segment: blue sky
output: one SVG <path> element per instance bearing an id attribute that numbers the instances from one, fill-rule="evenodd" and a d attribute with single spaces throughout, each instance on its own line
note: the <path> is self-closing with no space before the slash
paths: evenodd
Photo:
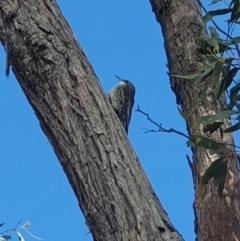
<path id="1" fill-rule="evenodd" d="M 2 47 L 0 53 L 0 108 L 1 112 L 0 139 L 1 154 L 0 159 L 1 192 L 0 221 L 5 223 L 1 230 L 12 228 L 20 219 L 31 221 L 30 231 L 35 235 L 47 240 L 74 240 L 88 241 L 92 240 L 91 234 L 86 235 L 88 230 L 76 199 L 64 173 L 47 139 L 40 128 L 39 123 L 11 71 L 9 79 L 5 78 L 5 55 Z M 92 65 L 106 94 L 118 82 L 114 75 L 118 75 L 133 82 L 136 88 L 135 107 L 139 104 L 142 110 L 150 114 L 153 119 L 162 124 L 164 128 L 173 128 L 186 133 L 186 124 L 178 113 L 174 95 L 170 88 L 169 79 L 166 73 L 166 60 L 161 29 L 155 18 L 148 1 L 131 0 L 112 1 L 102 0 L 85 1 L 73 0 L 69 1 L 59 0 L 58 3 L 64 15 Z M 191 156 L 191 152 L 187 147 L 185 138 L 174 134 L 160 133 L 151 133 L 145 134 L 143 128 L 156 128 L 141 114 L 134 111 L 130 125 L 129 138 L 156 192 L 174 225 L 187 241 L 194 240 L 193 223 L 193 187 L 191 173 L 186 158 L 186 154 Z M 34 239 L 22 232 L 26 240 Z"/>

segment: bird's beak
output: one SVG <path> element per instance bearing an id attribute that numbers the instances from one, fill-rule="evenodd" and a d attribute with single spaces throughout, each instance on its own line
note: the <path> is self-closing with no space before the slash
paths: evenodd
<path id="1" fill-rule="evenodd" d="M 116 75 L 114 76 L 121 82 L 119 83 L 126 84 L 126 81 L 122 79 Z"/>
<path id="2" fill-rule="evenodd" d="M 123 79 L 122 79 L 116 75 L 115 76 L 119 81 L 123 81 Z"/>

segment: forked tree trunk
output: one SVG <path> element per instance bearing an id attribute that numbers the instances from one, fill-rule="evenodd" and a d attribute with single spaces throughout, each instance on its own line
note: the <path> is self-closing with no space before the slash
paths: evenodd
<path id="1" fill-rule="evenodd" d="M 138 160 L 116 115 L 105 97 L 92 68 L 57 6 L 55 0 L 0 0 L 0 39 L 4 47 L 13 71 L 20 85 L 39 120 L 42 129 L 48 138 L 66 174 L 78 200 L 81 209 L 86 219 L 87 224 L 96 241 L 117 241 L 178 240 L 182 239 L 169 220 L 150 184 Z"/>
<path id="2" fill-rule="evenodd" d="M 182 0 L 178 1 L 150 0 L 154 12 L 157 20 L 161 25 L 164 38 L 165 46 L 168 62 L 169 74 L 174 75 L 178 74 L 185 75 L 196 73 L 197 67 L 197 62 L 204 62 L 204 59 L 196 54 L 195 38 L 207 34 L 202 19 L 199 4 L 197 0 Z M 220 202 L 216 189 L 211 182 L 206 187 L 206 193 L 197 192 L 195 196 L 194 210 L 195 212 L 195 231 L 199 241 L 235 241 L 240 240 L 240 221 L 238 191 L 238 174 L 236 153 L 233 148 L 224 148 L 221 154 L 225 155 L 228 162 L 228 172 L 226 184 L 223 193 L 223 198 Z M 188 117 L 201 94 L 201 90 L 193 85 L 191 81 L 184 81 L 170 76 L 171 87 L 177 98 L 177 104 L 181 105 L 183 111 Z M 226 103 L 224 96 L 217 103 L 213 103 L 211 96 L 214 90 L 214 86 L 208 89 L 208 94 L 197 110 L 191 116 L 188 126 L 188 130 L 190 134 L 203 134 L 202 126 L 196 126 L 196 120 L 201 116 L 213 114 L 222 111 Z M 206 169 L 212 162 L 219 157 L 215 154 L 213 155 L 208 151 L 198 148 L 192 148 L 193 154 L 193 160 L 192 167 L 195 190 L 199 187 L 200 180 Z M 226 144 L 234 145 L 232 134 L 225 134 L 224 139 Z M 221 136 L 215 133 L 214 138 L 221 141 Z"/>

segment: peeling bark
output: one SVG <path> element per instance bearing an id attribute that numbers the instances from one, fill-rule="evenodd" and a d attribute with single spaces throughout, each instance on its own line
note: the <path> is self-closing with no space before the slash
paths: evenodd
<path id="1" fill-rule="evenodd" d="M 11 66 L 16 78 L 28 100 L 34 110 L 42 129 L 49 140 L 66 174 L 84 215 L 88 226 L 93 236 L 95 241 L 109 241 L 114 240 L 118 241 L 175 240 L 183 240 L 169 220 L 141 166 L 137 157 L 128 141 L 124 130 L 103 92 L 100 84 L 91 66 L 56 4 L 55 0 L 0 0 L 0 40 L 6 51 L 8 62 Z"/>
<path id="2" fill-rule="evenodd" d="M 193 74 L 197 69 L 197 62 L 205 62 L 204 58 L 196 54 L 195 38 L 206 34 L 206 30 L 203 22 L 201 16 L 199 4 L 197 0 L 183 0 L 179 1 L 157 0 L 150 0 L 154 12 L 157 20 L 161 25 L 168 62 L 170 80 L 171 87 L 177 98 L 177 102 L 188 117 L 201 94 L 201 90 L 189 81 L 186 81 L 170 76 L 178 74 L 185 75 Z M 202 176 L 209 165 L 220 156 L 216 154 L 212 155 L 209 151 L 199 148 L 192 148 L 193 156 L 193 161 L 192 165 L 195 193 L 197 189 L 199 191 L 195 196 L 195 203 L 194 207 L 195 217 L 195 232 L 199 241 L 232 241 L 240 240 L 240 215 L 238 193 L 238 178 L 237 160 L 235 150 L 231 147 L 234 143 L 232 134 L 226 134 L 223 141 L 229 146 L 223 149 L 221 154 L 225 156 L 225 159 L 228 163 L 228 173 L 222 201 L 219 198 L 216 189 L 211 181 L 202 191 L 199 186 Z M 224 110 L 226 103 L 224 96 L 216 103 L 213 103 L 212 98 L 215 86 L 213 85 L 207 91 L 207 96 L 196 111 L 191 116 L 187 126 L 189 134 L 199 134 L 204 135 L 202 128 L 195 125 L 197 119 L 201 116 L 217 113 Z M 216 133 L 213 137 L 217 140 L 221 140 L 220 134 Z M 226 122 L 225 128 L 230 126 L 230 122 Z"/>

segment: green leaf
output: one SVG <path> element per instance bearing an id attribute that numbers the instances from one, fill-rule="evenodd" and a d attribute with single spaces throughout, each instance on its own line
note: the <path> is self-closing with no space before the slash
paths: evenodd
<path id="1" fill-rule="evenodd" d="M 209 6 L 215 4 L 220 1 L 224 1 L 222 0 L 213 0 L 211 4 L 209 4 Z"/>
<path id="2" fill-rule="evenodd" d="M 236 104 L 239 99 L 238 92 L 239 94 L 240 88 L 240 84 L 235 85 L 233 88 L 231 88 L 229 97 L 230 101 L 229 105 L 228 103 L 227 109 L 231 110 Z"/>
<path id="3" fill-rule="evenodd" d="M 185 75 L 187 76 L 181 75 L 171 75 L 171 76 L 180 78 L 185 79 L 187 79 L 191 80 L 201 75 L 202 74 L 194 74 L 190 75 Z"/>
<path id="4" fill-rule="evenodd" d="M 240 68 L 235 67 L 231 69 L 228 73 L 225 78 L 226 78 L 226 86 L 225 90 L 229 87 L 233 80 L 233 79 L 237 73 Z"/>
<path id="5" fill-rule="evenodd" d="M 25 241 L 23 237 L 19 231 L 17 230 L 15 230 L 17 234 L 19 241 Z"/>
<path id="6" fill-rule="evenodd" d="M 198 119 L 197 124 L 198 126 L 201 123 L 203 123 L 207 125 L 208 124 L 213 123 L 218 120 L 221 119 L 228 117 L 232 115 L 239 114 L 240 112 L 236 110 L 225 110 L 227 111 L 223 111 L 215 115 L 211 115 L 203 116 Z"/>
<path id="7" fill-rule="evenodd" d="M 214 185 L 218 187 L 218 193 L 220 198 L 222 198 L 222 192 L 226 181 L 227 173 L 227 162 L 223 160 L 223 159 L 221 156 L 220 158 L 214 161 L 206 170 L 204 176 L 203 175 L 202 182 L 203 184 L 207 184 L 212 177 Z"/>
<path id="8" fill-rule="evenodd" d="M 211 42 L 211 40 L 205 36 L 200 36 L 195 39 L 195 43 L 197 47 L 197 50 L 199 54 L 207 55 L 212 53 L 213 48 Z"/>
<path id="9" fill-rule="evenodd" d="M 225 43 L 220 42 L 218 43 L 219 45 L 219 53 L 222 53 L 228 50 L 229 48 L 229 46 Z"/>
<path id="10" fill-rule="evenodd" d="M 203 19 L 202 17 L 203 21 L 205 24 L 213 18 L 214 16 L 219 15 L 223 15 L 231 12 L 233 10 L 229 8 L 225 8 L 227 9 L 220 9 L 209 11 L 204 17 L 203 15 Z"/>
<path id="11" fill-rule="evenodd" d="M 238 36 L 239 37 L 235 37 L 231 39 L 231 43 L 236 44 L 240 43 L 240 37 Z"/>
<path id="12" fill-rule="evenodd" d="M 231 84 L 233 80 L 233 79 L 238 71 L 240 69 L 235 67 L 229 71 L 224 77 L 224 78 L 221 79 L 214 97 L 213 101 L 216 101 L 220 97 L 223 92 L 227 90 L 227 89 Z M 220 69 L 225 73 L 229 68 L 224 67 L 226 68 Z M 230 63 L 232 61 L 231 59 Z M 231 66 L 226 66 L 229 67 Z"/>
<path id="13" fill-rule="evenodd" d="M 224 145 L 223 143 L 217 142 L 214 140 L 213 139 L 202 136 L 196 135 L 192 135 L 190 138 L 189 142 L 188 140 L 188 145 L 192 146 L 196 146 L 203 147 L 205 149 L 216 150 L 223 147 Z"/>
<path id="14" fill-rule="evenodd" d="M 224 123 L 222 122 L 215 122 L 211 124 L 209 124 L 205 126 L 204 127 L 203 129 L 204 133 L 209 132 L 210 132 L 210 135 L 218 129 L 219 129 L 219 127 Z"/>
<path id="15" fill-rule="evenodd" d="M 229 71 L 225 77 L 221 79 L 214 97 L 213 101 L 216 101 L 221 95 L 231 84 L 233 80 L 233 78 L 236 74 L 238 70 L 238 69 L 234 67 L 234 68 Z"/>
<path id="16" fill-rule="evenodd" d="M 222 197 L 223 191 L 225 185 L 227 174 L 227 164 L 225 161 L 225 167 L 224 165 L 221 171 L 221 175 L 220 173 L 219 178 L 215 177 L 217 178 L 214 178 L 214 182 L 215 184 L 218 188 L 218 194 L 221 201 Z"/>
<path id="17" fill-rule="evenodd" d="M 229 22 L 234 22 L 236 19 L 237 21 L 238 15 L 237 13 L 239 12 L 239 0 L 234 0 L 230 3 L 233 3 L 233 7 L 231 15 Z"/>
<path id="18" fill-rule="evenodd" d="M 213 81 L 218 81 L 219 79 L 220 74 L 222 70 L 223 63 L 219 60 L 215 63 L 213 70 L 213 73 L 212 78 L 213 76 Z"/>
<path id="19" fill-rule="evenodd" d="M 219 99 L 219 98 L 224 91 L 225 89 L 225 78 L 223 79 L 221 79 L 218 84 L 217 89 L 214 96 L 213 101 L 214 102 Z"/>
<path id="20" fill-rule="evenodd" d="M 222 140 L 223 138 L 223 132 L 222 127 L 219 128 L 220 132 L 220 136 Z"/>
<path id="21" fill-rule="evenodd" d="M 236 92 L 237 90 L 237 93 L 240 89 L 240 83 L 237 84 L 233 87 L 230 89 L 230 95 Z"/>
<path id="22" fill-rule="evenodd" d="M 212 55 L 208 55 L 210 56 L 207 56 L 208 62 L 211 63 L 216 62 L 217 61 L 218 63 L 216 56 Z"/>
<path id="23" fill-rule="evenodd" d="M 223 132 L 227 133 L 236 131 L 240 129 L 240 122 L 239 122 L 234 125 L 230 127 L 223 131 Z"/>
<path id="24" fill-rule="evenodd" d="M 216 101 L 221 95 L 231 84 L 233 79 L 232 77 L 236 70 L 230 70 L 231 65 L 232 61 L 232 59 L 227 59 L 225 60 L 225 64 L 224 68 L 223 65 L 221 70 L 223 78 L 220 79 L 218 84 L 217 91 L 216 90 L 215 95 L 213 101 Z M 233 69 L 235 69 L 234 67 Z"/>
<path id="25" fill-rule="evenodd" d="M 227 73 L 226 80 L 229 84 L 228 85 L 229 87 L 233 79 L 237 73 L 240 68 L 236 67 L 233 68 Z"/>
<path id="26" fill-rule="evenodd" d="M 209 167 L 206 170 L 202 178 L 202 182 L 203 184 L 207 184 L 211 178 L 213 178 L 216 173 L 216 172 L 219 168 L 219 167 L 223 162 L 223 158 L 221 157 L 211 163 Z"/>
<path id="27" fill-rule="evenodd" d="M 201 37 L 197 37 L 195 40 L 195 43 L 197 47 L 202 48 L 207 48 L 209 45 L 208 41 L 206 37 L 207 36 L 199 36 Z"/>
<path id="28" fill-rule="evenodd" d="M 26 221 L 24 225 L 20 226 L 24 229 L 28 229 L 30 226 L 30 222 L 28 221 Z"/>
<path id="29" fill-rule="evenodd" d="M 224 9 L 220 9 L 209 11 L 208 14 L 214 16 L 218 15 L 222 15 L 232 12 L 232 9 L 228 8 L 222 8 Z"/>
<path id="30" fill-rule="evenodd" d="M 211 41 L 211 44 L 214 48 L 215 51 L 213 51 L 218 53 L 219 51 L 219 36 L 216 30 L 216 29 L 211 26 L 209 28 L 211 39 L 210 37 Z"/>
<path id="31" fill-rule="evenodd" d="M 209 14 L 208 12 L 207 14 L 202 17 L 203 21 L 205 24 L 211 20 L 214 16 Z"/>
<path id="32" fill-rule="evenodd" d="M 217 90 L 213 101 L 216 101 L 225 90 L 227 90 L 227 89 L 231 84 L 233 80 L 233 79 L 237 73 L 240 68 L 235 67 L 231 69 L 221 81 L 221 83 L 219 85 Z"/>
<path id="33" fill-rule="evenodd" d="M 194 82 L 195 85 L 198 85 L 202 83 L 205 79 L 205 77 L 211 74 L 217 61 L 216 62 L 212 62 L 204 72 L 198 77 L 196 79 Z"/>
<path id="34" fill-rule="evenodd" d="M 224 67 L 222 72 L 224 72 L 222 74 L 223 78 L 229 73 L 233 59 L 234 58 L 227 58 L 229 59 L 225 59 Z"/>
<path id="35" fill-rule="evenodd" d="M 11 238 L 11 236 L 9 235 L 2 235 L 1 237 L 0 235 L 0 240 L 2 241 L 6 240 L 10 240 Z"/>

